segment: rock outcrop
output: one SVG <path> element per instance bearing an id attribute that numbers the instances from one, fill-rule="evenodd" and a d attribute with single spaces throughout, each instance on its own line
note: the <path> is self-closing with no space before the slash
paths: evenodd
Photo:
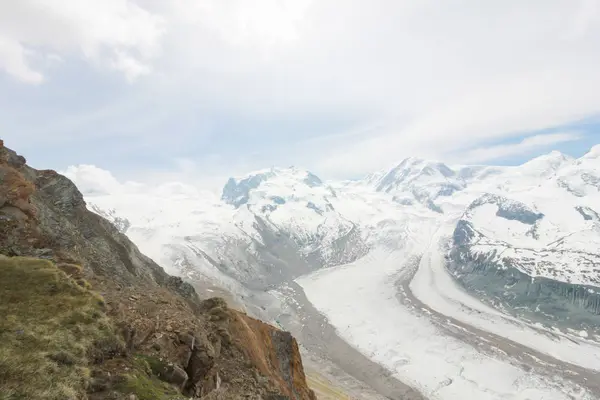
<path id="1" fill-rule="evenodd" d="M 142 254 L 134 244 L 108 221 L 87 209 L 81 193 L 69 179 L 51 170 L 37 170 L 28 166 L 25 159 L 6 147 L 0 139 L 0 254 L 20 260 L 45 259 L 61 271 L 59 275 L 101 295 L 103 309 L 119 339 L 119 345 L 95 343 L 93 349 L 88 349 L 89 376 L 80 383 L 89 399 L 176 399 L 183 398 L 234 399 L 313 399 L 314 395 L 307 386 L 297 343 L 291 335 L 227 307 L 223 300 L 216 298 L 201 301 L 193 288 L 178 277 L 169 276 L 157 263 Z M 29 384 L 24 375 L 23 385 Z"/>
<path id="2" fill-rule="evenodd" d="M 479 298 L 498 308 L 523 318 L 555 327 L 596 332 L 600 330 L 600 290 L 596 276 L 600 262 L 600 256 L 595 249 L 585 250 L 561 245 L 569 237 L 577 242 L 577 231 L 549 244 L 537 245 L 539 227 L 545 216 L 522 203 L 500 196 L 486 194 L 472 202 L 454 230 L 451 248 L 447 255 L 447 269 L 459 284 Z M 487 226 L 502 225 L 504 219 L 513 223 L 503 236 L 497 235 Z M 587 220 L 593 221 L 595 211 L 588 207 L 580 207 L 576 210 Z M 483 207 L 489 207 L 485 218 L 475 218 L 472 213 Z M 519 236 L 517 232 L 527 232 Z"/>

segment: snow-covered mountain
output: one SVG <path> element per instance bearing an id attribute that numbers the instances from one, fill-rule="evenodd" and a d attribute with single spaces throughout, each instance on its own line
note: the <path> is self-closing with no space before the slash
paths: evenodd
<path id="1" fill-rule="evenodd" d="M 334 205 L 337 200 L 337 194 L 331 186 L 325 184 L 312 173 L 294 168 L 287 169 L 273 169 L 252 174 L 239 179 L 231 178 L 223 189 L 222 200 L 236 208 L 236 215 L 243 215 L 250 218 L 240 219 L 238 224 L 262 246 L 269 246 L 269 234 L 287 238 L 303 258 L 318 266 L 344 264 L 363 254 L 366 249 L 360 237 L 360 228 L 337 211 Z"/>
<path id="2" fill-rule="evenodd" d="M 247 290 L 261 290 L 325 266 L 344 264 L 364 255 L 369 250 L 359 226 L 336 210 L 337 195 L 334 189 L 309 172 L 294 168 L 260 171 L 237 179 L 231 178 L 225 186 L 221 197 L 180 183 L 150 187 L 127 184 L 115 184 L 111 176 L 110 185 L 103 185 L 103 190 L 88 185 L 90 175 L 106 177 L 106 172 L 85 166 L 81 169 L 72 166 L 65 174 L 76 182 L 83 180 L 82 190 L 90 209 L 110 220 L 133 240 L 142 251 L 162 264 L 166 269 L 198 283 L 216 285 L 242 297 Z M 111 188 L 114 194 L 107 194 L 106 186 Z"/>
<path id="3" fill-rule="evenodd" d="M 600 165 L 596 148 L 579 159 L 573 159 L 556 152 L 535 159 L 502 175 L 499 182 L 486 193 L 472 201 L 456 224 L 449 259 L 449 268 L 455 278 L 471 291 L 501 307 L 520 310 L 521 314 L 579 326 L 597 326 L 600 312 L 600 226 L 598 215 L 600 208 Z"/>
<path id="4" fill-rule="evenodd" d="M 394 168 L 387 172 L 373 175 L 366 180 L 376 191 L 391 194 L 394 201 L 406 205 L 412 205 L 416 202 L 420 203 L 432 210 L 439 213 L 443 212 L 438 205 L 438 198 L 449 197 L 460 191 L 464 190 L 470 183 L 480 181 L 485 178 L 502 173 L 505 169 L 497 167 L 477 166 L 456 167 L 452 168 L 441 162 L 425 160 L 411 157 L 404 160 Z"/>
<path id="5" fill-rule="evenodd" d="M 600 325 L 600 145 L 578 160 L 554 151 L 516 167 L 470 166 L 450 166 L 443 163 L 413 158 L 406 159 L 390 170 L 373 173 L 361 181 L 325 182 L 310 172 L 298 168 L 269 169 L 230 179 L 219 196 L 180 183 L 153 187 L 130 183 L 120 184 L 105 171 L 92 171 L 89 166 L 71 168 L 65 173 L 80 186 L 91 209 L 111 220 L 147 253 L 171 271 L 195 281 L 213 283 L 239 294 L 268 288 L 318 269 L 349 263 L 380 247 L 396 248 L 407 240 L 424 236 L 403 222 L 407 219 L 422 221 L 423 232 L 442 224 L 454 226 L 454 234 L 448 237 L 447 269 L 466 289 L 504 309 L 527 309 L 530 314 L 563 322 Z M 95 185 L 92 176 L 105 178 L 106 183 Z"/>

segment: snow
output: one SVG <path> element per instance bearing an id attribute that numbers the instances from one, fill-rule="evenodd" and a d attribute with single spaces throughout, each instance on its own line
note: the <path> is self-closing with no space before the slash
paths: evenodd
<path id="1" fill-rule="evenodd" d="M 513 182 L 512 191 L 505 191 L 504 205 L 521 204 L 532 213 L 544 215 L 532 224 L 525 223 L 497 216 L 499 205 L 490 203 L 478 204 L 470 207 L 461 218 L 470 223 L 481 236 L 476 238 L 471 244 L 471 252 L 482 254 L 490 254 L 500 265 L 505 259 L 518 260 L 528 260 L 528 262 L 517 262 L 515 266 L 531 276 L 542 276 L 565 282 L 595 285 L 600 285 L 600 271 L 596 266 L 600 261 L 599 247 L 600 241 L 600 225 L 592 219 L 586 220 L 577 209 L 583 207 L 594 213 L 600 203 L 599 193 L 591 193 L 585 197 L 575 196 L 557 184 L 557 179 L 561 179 L 558 174 L 555 179 L 544 181 L 538 186 L 521 184 L 521 188 Z M 565 168 L 559 170 L 559 175 L 572 169 L 572 165 L 568 164 Z"/>
<path id="2" fill-rule="evenodd" d="M 257 217 L 275 231 L 285 233 L 302 245 L 301 253 L 306 255 L 317 251 L 329 262 L 335 260 L 332 248 L 339 239 L 358 227 L 363 240 L 370 246 L 385 243 L 393 247 L 403 236 L 399 224 L 405 214 L 418 214 L 428 223 L 448 219 L 462 219 L 471 223 L 482 236 L 470 249 L 475 254 L 496 254 L 498 264 L 505 262 L 498 255 L 508 259 L 538 261 L 517 263 L 517 268 L 532 276 L 542 276 L 573 283 L 600 284 L 600 269 L 589 263 L 589 253 L 596 254 L 600 243 L 600 223 L 592 219 L 585 219 L 578 209 L 584 208 L 596 213 L 600 203 L 600 163 L 595 155 L 600 147 L 596 146 L 585 156 L 575 159 L 557 152 L 538 157 L 518 167 L 448 166 L 440 162 L 411 158 L 405 160 L 390 171 L 374 173 L 362 181 L 346 182 L 323 182 L 308 171 L 296 168 L 272 168 L 254 172 L 230 181 L 225 190 L 235 189 L 230 200 L 242 202 L 231 206 L 216 196 L 180 182 L 149 187 L 130 182 L 121 184 L 108 172 L 92 166 L 69 167 L 65 174 L 77 183 L 89 203 L 128 220 L 132 225 L 127 233 L 151 254 L 164 254 L 162 247 L 189 237 L 194 238 L 194 244 L 215 258 L 227 261 L 221 249 L 231 242 L 266 245 L 260 232 L 256 227 Z M 484 204 L 469 210 L 469 205 L 477 199 L 491 194 L 501 196 L 504 205 L 521 204 L 545 216 L 532 225 L 498 216 L 499 205 Z M 228 199 L 224 190 L 223 199 Z"/>
<path id="3" fill-rule="evenodd" d="M 590 159 L 595 159 L 600 158 L 600 144 L 594 146 L 581 158 Z"/>
<path id="4" fill-rule="evenodd" d="M 482 303 L 462 290 L 444 269 L 444 260 L 440 245 L 449 232 L 448 227 L 442 226 L 433 236 L 429 248 L 425 251 L 419 268 L 410 286 L 413 293 L 417 298 L 437 311 L 473 326 L 509 339 L 541 352 L 552 356 L 560 360 L 587 368 L 600 371 L 600 344 L 578 340 L 574 337 L 555 333 L 551 336 L 542 334 L 541 328 L 534 330 L 532 326 L 498 311 Z"/>
<path id="5" fill-rule="evenodd" d="M 223 193 L 223 198 L 227 200 L 239 195 L 234 201 L 241 213 L 245 209 L 269 222 L 278 229 L 286 232 L 293 236 L 297 242 L 311 243 L 303 250 L 307 254 L 316 250 L 315 244 L 324 249 L 329 248 L 335 240 L 345 235 L 353 229 L 353 224 L 337 212 L 332 204 L 336 196 L 335 191 L 329 186 L 324 184 L 315 176 L 307 171 L 292 167 L 285 169 L 274 168 L 249 174 L 241 178 L 230 180 Z M 251 227 L 245 226 L 246 231 L 251 231 Z"/>
<path id="6" fill-rule="evenodd" d="M 364 258 L 352 264 L 320 271 L 297 280 L 313 304 L 326 315 L 330 323 L 337 327 L 338 334 L 363 353 L 392 371 L 395 377 L 418 389 L 429 399 L 463 399 L 467 398 L 488 399 L 583 399 L 592 397 L 579 389 L 559 380 L 553 381 L 523 370 L 502 359 L 488 356 L 452 337 L 446 335 L 428 320 L 399 305 L 394 286 L 398 271 L 417 248 L 409 250 L 392 252 L 374 251 Z"/>
<path id="7" fill-rule="evenodd" d="M 80 187 L 90 208 L 121 226 L 142 251 L 163 265 L 171 273 L 210 282 L 241 295 L 247 292 L 246 282 L 273 271 L 264 267 L 260 252 L 272 245 L 265 239 L 264 228 L 277 237 L 289 238 L 297 245 L 294 256 L 309 258 L 317 253 L 327 268 L 297 279 L 312 303 L 326 315 L 342 337 L 366 355 L 390 369 L 400 379 L 422 390 L 430 399 L 499 398 L 536 399 L 591 398 L 570 383 L 537 375 L 515 366 L 500 350 L 492 356 L 442 331 L 427 308 L 420 313 L 399 303 L 395 284 L 411 257 L 423 256 L 410 287 L 415 297 L 433 310 L 455 320 L 514 341 L 540 353 L 593 370 L 600 370 L 600 350 L 586 331 L 554 332 L 551 337 L 543 326 L 528 325 L 482 303 L 459 288 L 444 268 L 444 254 L 459 220 L 470 225 L 476 233 L 465 245 L 472 254 L 484 256 L 501 267 L 508 263 L 533 278 L 542 277 L 570 283 L 600 286 L 600 161 L 600 145 L 577 160 L 556 151 L 515 167 L 449 166 L 439 162 L 409 158 L 391 170 L 377 172 L 360 181 L 323 182 L 307 171 L 296 168 L 271 168 L 229 180 L 221 197 L 180 182 L 151 187 L 131 182 L 120 183 L 108 172 L 92 166 L 71 167 L 64 173 Z M 360 247 L 360 259 L 341 266 L 335 256 L 337 243 L 355 229 L 361 237 L 344 252 Z"/>
<path id="8" fill-rule="evenodd" d="M 516 168 L 516 174 L 526 177 L 533 177 L 534 179 L 547 178 L 553 175 L 560 168 L 571 163 L 574 159 L 569 156 L 556 151 L 553 151 L 548 154 L 535 158 Z"/>

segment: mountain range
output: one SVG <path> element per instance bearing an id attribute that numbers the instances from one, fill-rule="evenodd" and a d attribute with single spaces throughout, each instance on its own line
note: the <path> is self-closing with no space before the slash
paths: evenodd
<path id="1" fill-rule="evenodd" d="M 181 182 L 152 185 L 118 181 L 109 172 L 90 165 L 70 166 L 63 174 L 29 167 L 24 158 L 0 144 L 0 310 L 9 316 L 0 323 L 0 373 L 4 373 L 0 390 L 35 399 L 55 381 L 50 398 L 178 398 L 182 395 L 211 398 L 235 398 L 251 393 L 256 399 L 315 398 L 336 399 L 348 395 L 368 399 L 503 398 L 516 392 L 536 397 L 598 399 L 599 331 L 600 145 L 578 159 L 554 152 L 517 166 L 465 166 L 412 158 L 356 181 L 326 181 L 300 168 L 272 168 L 229 179 L 218 195 Z M 42 367 L 48 375 L 27 373 Z M 23 376 L 36 376 L 23 386 Z"/>
<path id="2" fill-rule="evenodd" d="M 459 284 L 482 300 L 502 310 L 545 323 L 560 324 L 579 329 L 600 327 L 600 146 L 596 146 L 578 159 L 554 151 L 518 166 L 458 166 L 415 158 L 406 159 L 390 170 L 376 172 L 358 181 L 324 181 L 311 172 L 296 168 L 272 168 L 229 179 L 219 196 L 182 183 L 174 183 L 152 187 L 131 183 L 119 183 L 107 172 L 91 166 L 74 166 L 63 172 L 79 186 L 92 210 L 110 220 L 146 253 L 169 271 L 197 284 L 209 284 L 225 289 L 251 312 L 266 318 L 253 300 L 259 293 L 320 269 L 347 264 L 364 257 L 377 248 L 395 248 L 407 239 L 403 216 L 412 215 L 424 229 L 444 224 L 453 227 L 445 242 L 446 268 Z"/>

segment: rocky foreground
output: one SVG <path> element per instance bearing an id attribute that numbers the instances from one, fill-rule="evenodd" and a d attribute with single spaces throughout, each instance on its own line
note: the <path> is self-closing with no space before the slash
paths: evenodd
<path id="1" fill-rule="evenodd" d="M 315 399 L 314 393 L 308 388 L 297 343 L 291 335 L 227 307 L 223 300 L 215 298 L 202 301 L 190 285 L 166 273 L 105 219 L 87 210 L 84 198 L 70 180 L 52 170 L 36 170 L 28 166 L 25 159 L 6 147 L 0 139 L 0 313 L 4 316 L 0 320 L 0 391 L 2 399 L 179 399 L 188 398 L 227 399 Z"/>

